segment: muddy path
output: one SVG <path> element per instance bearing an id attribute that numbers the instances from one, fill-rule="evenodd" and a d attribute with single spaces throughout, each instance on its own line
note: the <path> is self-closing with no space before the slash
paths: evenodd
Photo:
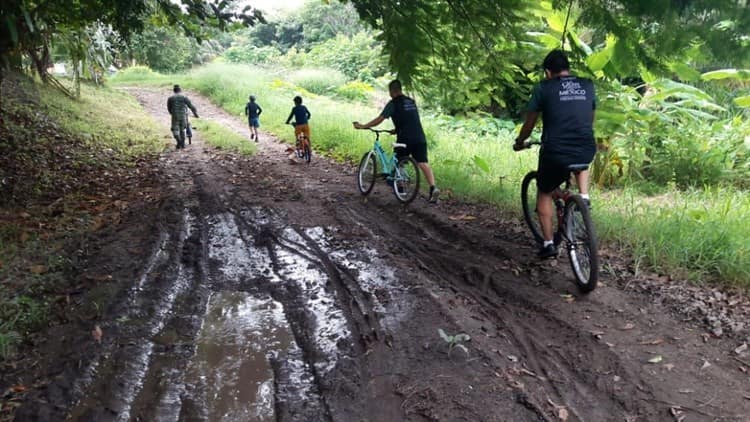
<path id="1" fill-rule="evenodd" d="M 87 331 L 72 335 L 67 347 L 77 344 L 81 350 L 64 353 L 49 366 L 53 382 L 29 395 L 16 414 L 17 420 L 166 421 L 199 420 L 364 421 L 515 421 L 578 420 L 589 421 L 750 420 L 750 381 L 747 355 L 733 353 L 738 340 L 708 336 L 705 329 L 654 299 L 626 288 L 620 276 L 605 271 L 601 287 L 587 297 L 578 296 L 566 261 L 537 262 L 521 221 L 502 220 L 491 208 L 452 202 L 430 205 L 421 197 L 407 209 L 399 206 L 383 184 L 366 201 L 356 191 L 353 168 L 316 157 L 310 165 L 289 163 L 283 145 L 263 134 L 257 155 L 247 158 L 220 153 L 205 145 L 198 131 L 186 150 L 165 153 L 161 160 L 166 195 L 158 210 L 129 217 L 130 238 L 111 241 L 148 245 L 129 264 L 133 274 L 101 317 L 102 341 L 98 344 Z M 248 135 L 243 122 L 192 94 L 201 116 Z M 160 121 L 167 122 L 163 104 L 168 93 L 145 89 L 128 90 Z M 469 334 L 468 354 L 439 338 L 438 331 Z M 475 220 L 455 219 L 462 215 L 477 216 Z"/>

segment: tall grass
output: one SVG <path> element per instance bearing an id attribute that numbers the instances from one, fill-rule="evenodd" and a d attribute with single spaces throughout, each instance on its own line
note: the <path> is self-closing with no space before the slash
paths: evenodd
<path id="1" fill-rule="evenodd" d="M 675 272 L 693 280 L 709 280 L 750 286 L 750 218 L 750 199 L 748 192 L 728 187 L 686 191 L 669 190 L 657 197 L 648 197 L 634 189 L 593 193 L 595 216 L 600 238 L 613 247 L 623 247 L 632 253 L 637 262 L 642 262 L 664 272 Z M 291 143 L 293 132 L 284 122 L 292 106 L 292 97 L 299 92 L 305 93 L 305 102 L 312 114 L 311 124 L 313 149 L 326 152 L 337 159 L 356 162 L 371 145 L 373 138 L 369 132 L 352 130 L 351 121 L 367 121 L 378 115 L 383 104 L 367 105 L 332 100 L 326 97 L 311 95 L 288 81 L 278 71 L 240 65 L 212 64 L 184 75 L 170 76 L 156 75 L 137 80 L 128 76 L 122 83 L 180 83 L 209 97 L 217 104 L 234 114 L 241 115 L 248 95 L 254 94 L 263 108 L 262 128 Z M 444 128 L 423 112 L 423 122 L 428 139 L 430 159 L 441 187 L 465 199 L 484 201 L 498 205 L 502 212 L 520 214 L 519 187 L 523 174 L 536 166 L 536 151 L 513 153 L 510 146 L 515 133 L 509 130 L 494 137 L 482 137 L 469 130 Z"/>
<path id="2" fill-rule="evenodd" d="M 81 99 L 72 100 L 59 91 L 42 85 L 39 92 L 42 102 L 46 106 L 48 114 L 67 131 L 76 135 L 89 144 L 98 148 L 109 148 L 128 157 L 135 157 L 147 154 L 154 154 L 163 150 L 170 143 L 164 141 L 161 128 L 157 124 L 132 96 L 112 88 L 81 84 Z"/>

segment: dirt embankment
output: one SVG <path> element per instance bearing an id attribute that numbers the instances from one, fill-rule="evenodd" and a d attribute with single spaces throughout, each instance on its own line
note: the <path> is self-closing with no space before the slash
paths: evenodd
<path id="1" fill-rule="evenodd" d="M 104 238 L 111 246 L 90 260 L 89 272 L 112 274 L 113 297 L 97 319 L 64 326 L 45 344 L 32 384 L 15 416 L 19 420 L 219 420 L 221 415 L 231 420 L 377 421 L 640 420 L 749 420 L 750 412 L 749 356 L 738 347 L 744 342 L 739 325 L 728 339 L 707 333 L 704 324 L 672 309 L 680 295 L 668 296 L 671 284 L 665 283 L 650 296 L 635 286 L 656 284 L 632 277 L 618 257 L 605 256 L 603 284 L 586 298 L 576 293 L 565 261 L 537 262 L 522 222 L 503 220 L 489 207 L 450 202 L 432 206 L 422 199 L 402 209 L 383 185 L 365 200 L 356 192 L 353 169 L 315 156 L 311 165 L 288 163 L 284 146 L 265 134 L 254 157 L 241 158 L 208 149 L 197 134 L 187 150 L 164 153 L 160 166 L 164 173 L 161 206 L 126 216 L 124 225 Z M 243 133 L 245 124 L 194 95 L 201 116 Z M 162 92 L 133 88 L 132 93 L 157 118 L 165 121 Z M 472 339 L 454 347 L 438 335 L 438 328 L 450 335 L 466 332 Z M 715 308 L 742 312 L 742 302 Z M 96 324 L 102 331 L 100 342 L 90 332 Z"/>

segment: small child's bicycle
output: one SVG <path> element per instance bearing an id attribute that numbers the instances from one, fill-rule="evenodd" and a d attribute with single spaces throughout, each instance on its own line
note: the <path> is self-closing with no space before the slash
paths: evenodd
<path id="1" fill-rule="evenodd" d="M 371 192 L 378 177 L 384 179 L 392 186 L 394 194 L 399 202 L 407 204 L 414 200 L 419 191 L 420 177 L 416 161 L 411 156 L 400 157 L 396 154 L 395 149 L 407 147 L 405 144 L 393 143 L 394 152 L 390 157 L 382 148 L 379 139 L 381 133 L 392 133 L 392 131 L 368 129 L 376 134 L 373 147 L 369 152 L 365 153 L 360 162 L 357 173 L 357 183 L 359 191 L 365 196 Z M 378 171 L 378 162 L 379 162 L 382 170 Z"/>
<path id="2" fill-rule="evenodd" d="M 554 242 L 555 246 L 565 243 L 571 265 L 576 281 L 577 286 L 581 292 L 586 293 L 593 291 L 597 285 L 599 272 L 598 244 L 589 206 L 581 196 L 570 191 L 570 177 L 562 188 L 557 188 L 552 194 L 556 209 Z M 537 196 L 536 185 L 537 171 L 531 171 L 522 180 L 521 195 L 524 218 L 536 242 L 541 244 L 543 240 L 542 231 L 537 214 L 536 204 Z M 574 173 L 588 169 L 588 164 L 575 164 L 568 167 L 572 177 Z M 541 142 L 528 142 L 523 145 L 528 148 L 534 145 L 539 145 Z"/>
<path id="3" fill-rule="evenodd" d="M 310 141 L 304 133 L 301 132 L 296 135 L 295 153 L 298 158 L 304 160 L 308 165 L 311 161 L 311 152 Z M 296 127 L 296 123 L 291 123 L 292 127 Z"/>

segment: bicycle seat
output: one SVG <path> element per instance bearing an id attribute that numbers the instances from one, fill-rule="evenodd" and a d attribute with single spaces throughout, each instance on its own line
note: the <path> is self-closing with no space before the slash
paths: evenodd
<path id="1" fill-rule="evenodd" d="M 393 146 L 394 150 L 396 148 L 406 148 L 407 146 L 406 144 L 402 143 L 394 143 Z"/>
<path id="2" fill-rule="evenodd" d="M 573 172 L 578 172 L 586 170 L 588 170 L 589 166 L 589 164 L 572 164 L 567 166 L 567 170 Z"/>

